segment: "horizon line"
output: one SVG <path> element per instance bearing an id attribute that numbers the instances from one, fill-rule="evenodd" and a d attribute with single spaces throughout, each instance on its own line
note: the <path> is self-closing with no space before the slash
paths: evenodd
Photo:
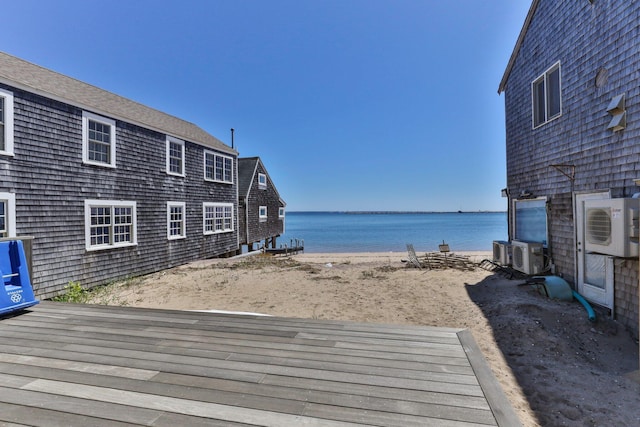
<path id="1" fill-rule="evenodd" d="M 507 210 L 485 210 L 465 211 L 461 210 L 453 211 L 447 211 L 409 210 L 326 210 L 328 211 L 320 210 L 294 210 L 285 212 L 290 213 L 334 213 L 357 214 L 418 214 L 441 213 L 458 213 L 462 214 L 469 213 L 507 213 Z"/>

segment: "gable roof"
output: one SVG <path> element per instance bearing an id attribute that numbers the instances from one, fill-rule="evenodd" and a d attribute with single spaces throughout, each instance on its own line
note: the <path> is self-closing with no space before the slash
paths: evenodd
<path id="1" fill-rule="evenodd" d="M 498 94 L 501 94 L 506 88 L 507 81 L 511 72 L 527 31 L 540 0 L 533 0 L 517 40 L 513 51 L 511 55 L 508 63 L 500 83 L 498 90 Z"/>
<path id="2" fill-rule="evenodd" d="M 247 197 L 257 169 L 259 158 L 257 157 L 252 157 L 250 158 L 238 158 L 238 190 L 241 197 L 245 198 Z"/>
<path id="3" fill-rule="evenodd" d="M 258 165 L 262 165 L 262 167 L 279 199 L 282 204 L 287 205 L 280 196 L 264 165 L 259 157 L 252 157 L 248 158 L 238 158 L 238 186 L 239 196 L 243 198 L 247 198 L 251 189 L 252 184 L 258 168 Z"/>
<path id="4" fill-rule="evenodd" d="M 237 154 L 232 148 L 194 124 L 78 80 L 50 70 L 2 52 L 0 52 L 0 82 L 106 116 L 137 125 L 228 153 Z"/>

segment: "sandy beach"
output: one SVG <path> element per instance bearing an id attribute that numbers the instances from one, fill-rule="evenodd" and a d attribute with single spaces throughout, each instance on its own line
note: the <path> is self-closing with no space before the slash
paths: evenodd
<path id="1" fill-rule="evenodd" d="M 579 303 L 550 300 L 520 280 L 511 280 L 501 275 L 479 268 L 468 270 L 449 268 L 434 270 L 411 268 L 401 260 L 407 258 L 406 252 L 383 253 L 316 254 L 308 253 L 285 257 L 256 256 L 201 261 L 111 285 L 93 292 L 91 303 L 185 310 L 216 310 L 257 313 L 277 316 L 468 328 L 472 333 L 505 393 L 525 426 L 623 426 L 640 425 L 640 383 L 629 378 L 631 372 L 638 370 L 638 343 L 624 327 L 599 312 L 596 323 L 589 322 L 586 312 Z M 465 253 L 474 262 L 490 257 L 490 253 Z"/>

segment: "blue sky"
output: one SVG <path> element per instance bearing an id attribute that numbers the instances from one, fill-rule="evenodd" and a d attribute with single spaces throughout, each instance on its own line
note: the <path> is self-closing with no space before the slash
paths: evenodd
<path id="1" fill-rule="evenodd" d="M 529 7 L 530 0 L 190 0 L 80 0 L 24 0 L 3 3 L 3 33 L 0 50 L 192 122 L 231 145 L 230 128 L 235 128 L 235 144 L 241 157 L 260 156 L 289 210 L 373 210 L 444 211 L 507 210 L 499 191 L 506 186 L 504 112 L 504 99 L 496 91 Z"/>

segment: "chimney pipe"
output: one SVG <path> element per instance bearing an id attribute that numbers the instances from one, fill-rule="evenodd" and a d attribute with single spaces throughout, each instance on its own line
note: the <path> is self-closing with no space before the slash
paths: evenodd
<path id="1" fill-rule="evenodd" d="M 231 148 L 234 149 L 235 149 L 234 144 L 234 128 L 229 129 L 231 130 Z"/>

